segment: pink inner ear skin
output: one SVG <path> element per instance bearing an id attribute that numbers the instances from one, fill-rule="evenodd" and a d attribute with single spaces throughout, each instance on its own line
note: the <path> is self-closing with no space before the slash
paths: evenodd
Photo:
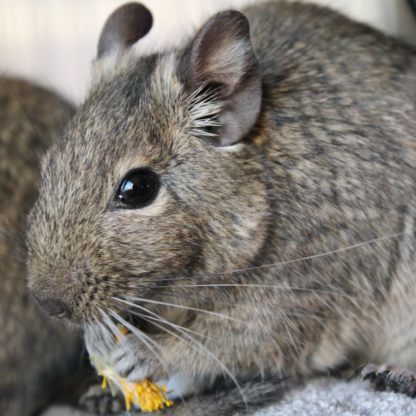
<path id="1" fill-rule="evenodd" d="M 178 69 L 178 76 L 191 93 L 198 89 L 203 84 L 219 86 L 220 90 L 219 100 L 222 105 L 222 110 L 218 117 L 220 125 L 218 137 L 201 138 L 216 146 L 227 146 L 237 143 L 248 134 L 256 122 L 260 109 L 262 97 L 260 67 L 251 44 L 249 24 L 245 16 L 238 11 L 226 11 L 213 16 L 200 30 L 182 56 Z"/>

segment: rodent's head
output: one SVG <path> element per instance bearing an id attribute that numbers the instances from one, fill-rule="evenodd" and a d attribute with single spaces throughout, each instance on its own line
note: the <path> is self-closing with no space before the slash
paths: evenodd
<path id="1" fill-rule="evenodd" d="M 127 301 L 133 297 L 144 299 L 162 299 L 174 304 L 173 290 L 184 301 L 187 285 L 202 281 L 190 278 L 245 267 L 254 259 L 265 238 L 267 218 L 267 201 L 265 178 L 259 149 L 254 143 L 252 130 L 259 114 L 261 102 L 261 81 L 259 65 L 250 42 L 248 22 L 242 14 L 233 11 L 220 13 L 207 22 L 185 50 L 138 58 L 128 48 L 151 28 L 151 15 L 142 5 L 128 4 L 116 10 L 107 21 L 100 39 L 91 94 L 69 124 L 64 135 L 50 149 L 43 162 L 40 196 L 29 217 L 27 239 L 29 254 L 29 287 L 40 304 L 53 316 L 70 318 L 75 323 L 85 323 L 103 319 L 101 313 L 120 312 L 126 305 L 115 298 Z M 212 282 L 213 277 L 199 277 L 205 282 Z M 217 279 L 228 279 L 225 274 Z"/>

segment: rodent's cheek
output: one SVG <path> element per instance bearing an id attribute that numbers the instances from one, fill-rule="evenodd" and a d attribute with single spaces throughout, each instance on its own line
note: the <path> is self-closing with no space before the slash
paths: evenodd
<path id="1" fill-rule="evenodd" d="M 195 264 L 201 256 L 202 244 L 198 227 L 196 227 L 185 206 L 175 199 L 168 189 L 161 187 L 158 196 L 152 204 L 141 209 L 114 209 L 106 211 L 100 227 L 95 237 L 101 241 L 96 263 L 97 268 L 102 268 L 98 274 L 107 273 L 120 281 L 134 275 L 136 280 L 145 275 L 153 274 L 158 275 L 175 272 L 181 273 L 188 269 L 190 263 Z"/>
<path id="2" fill-rule="evenodd" d="M 160 251 L 165 251 L 166 241 L 171 240 L 171 236 L 175 233 L 175 225 L 177 228 L 179 222 L 175 215 L 177 211 L 174 200 L 167 189 L 161 187 L 155 200 L 149 205 L 142 208 L 131 209 L 125 208 L 113 208 L 107 211 L 104 215 L 98 237 L 101 241 L 101 245 L 103 252 L 103 256 L 111 256 L 108 260 L 112 263 L 117 260 L 123 261 L 125 263 L 134 258 L 140 253 L 145 254 L 147 259 L 152 258 L 157 255 Z M 138 266 L 138 260 L 134 259 L 135 266 Z"/>

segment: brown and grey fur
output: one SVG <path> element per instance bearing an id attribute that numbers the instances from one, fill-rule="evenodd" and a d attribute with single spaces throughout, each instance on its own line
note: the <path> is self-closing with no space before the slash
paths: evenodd
<path id="1" fill-rule="evenodd" d="M 29 217 L 29 287 L 42 304 L 64 303 L 74 322 L 84 325 L 90 350 L 106 351 L 105 337 L 129 310 L 141 315 L 141 327 L 116 345 L 111 357 L 118 373 L 135 381 L 147 377 L 156 380 L 176 373 L 196 379 L 195 384 L 203 387 L 218 376 L 242 380 L 251 376 L 282 377 L 286 374 L 305 377 L 350 365 L 393 360 L 403 366 L 416 368 L 415 272 L 416 132 L 416 51 L 364 25 L 357 24 L 329 10 L 310 5 L 279 2 L 248 8 L 243 12 L 250 24 L 251 51 L 244 18 L 234 13 L 215 16 L 186 49 L 139 58 L 120 46 L 101 53 L 94 65 L 93 86 L 89 97 L 44 159 L 39 199 Z M 142 209 L 119 209 L 113 199 L 120 180 L 131 168 L 150 167 L 160 176 L 161 188 L 154 203 Z M 247 132 L 230 133 L 226 115 L 236 110 L 238 129 L 251 116 L 256 120 Z M 178 414 L 193 414 L 184 404 L 171 408 Z M 201 405 L 197 414 L 221 414 Z M 221 89 L 199 88 L 212 82 Z M 231 94 L 225 90 L 238 78 Z M 255 76 L 262 76 L 258 90 Z"/>
<path id="2" fill-rule="evenodd" d="M 53 93 L 24 81 L 0 77 L 0 219 L 1 223 L 0 246 L 0 414 L 6 416 L 30 416 L 58 397 L 65 389 L 65 379 L 73 369 L 78 367 L 80 356 L 80 337 L 76 338 L 68 328 L 51 321 L 35 303 L 26 289 L 26 278 L 24 232 L 26 216 L 36 200 L 38 184 L 40 177 L 40 157 L 53 139 L 59 134 L 60 127 L 69 119 L 73 107 Z"/>

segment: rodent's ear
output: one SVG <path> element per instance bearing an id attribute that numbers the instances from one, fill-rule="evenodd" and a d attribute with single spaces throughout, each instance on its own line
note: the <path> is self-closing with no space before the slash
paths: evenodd
<path id="1" fill-rule="evenodd" d="M 260 67 L 251 44 L 248 19 L 238 11 L 225 11 L 215 15 L 202 27 L 180 59 L 178 70 L 179 78 L 191 93 L 197 91 L 202 86 L 218 88 L 220 103 L 222 107 L 218 117 L 219 131 L 217 137 L 207 136 L 204 139 L 217 146 L 225 146 L 233 144 L 239 141 L 248 134 L 256 122 L 260 109 L 262 96 Z"/>
<path id="2" fill-rule="evenodd" d="M 129 48 L 140 39 L 144 37 L 148 33 L 152 26 L 153 20 L 152 15 L 148 9 L 139 3 L 128 3 L 116 9 L 108 18 L 101 33 L 98 45 L 97 58 L 98 59 L 111 54 L 123 52 Z"/>

